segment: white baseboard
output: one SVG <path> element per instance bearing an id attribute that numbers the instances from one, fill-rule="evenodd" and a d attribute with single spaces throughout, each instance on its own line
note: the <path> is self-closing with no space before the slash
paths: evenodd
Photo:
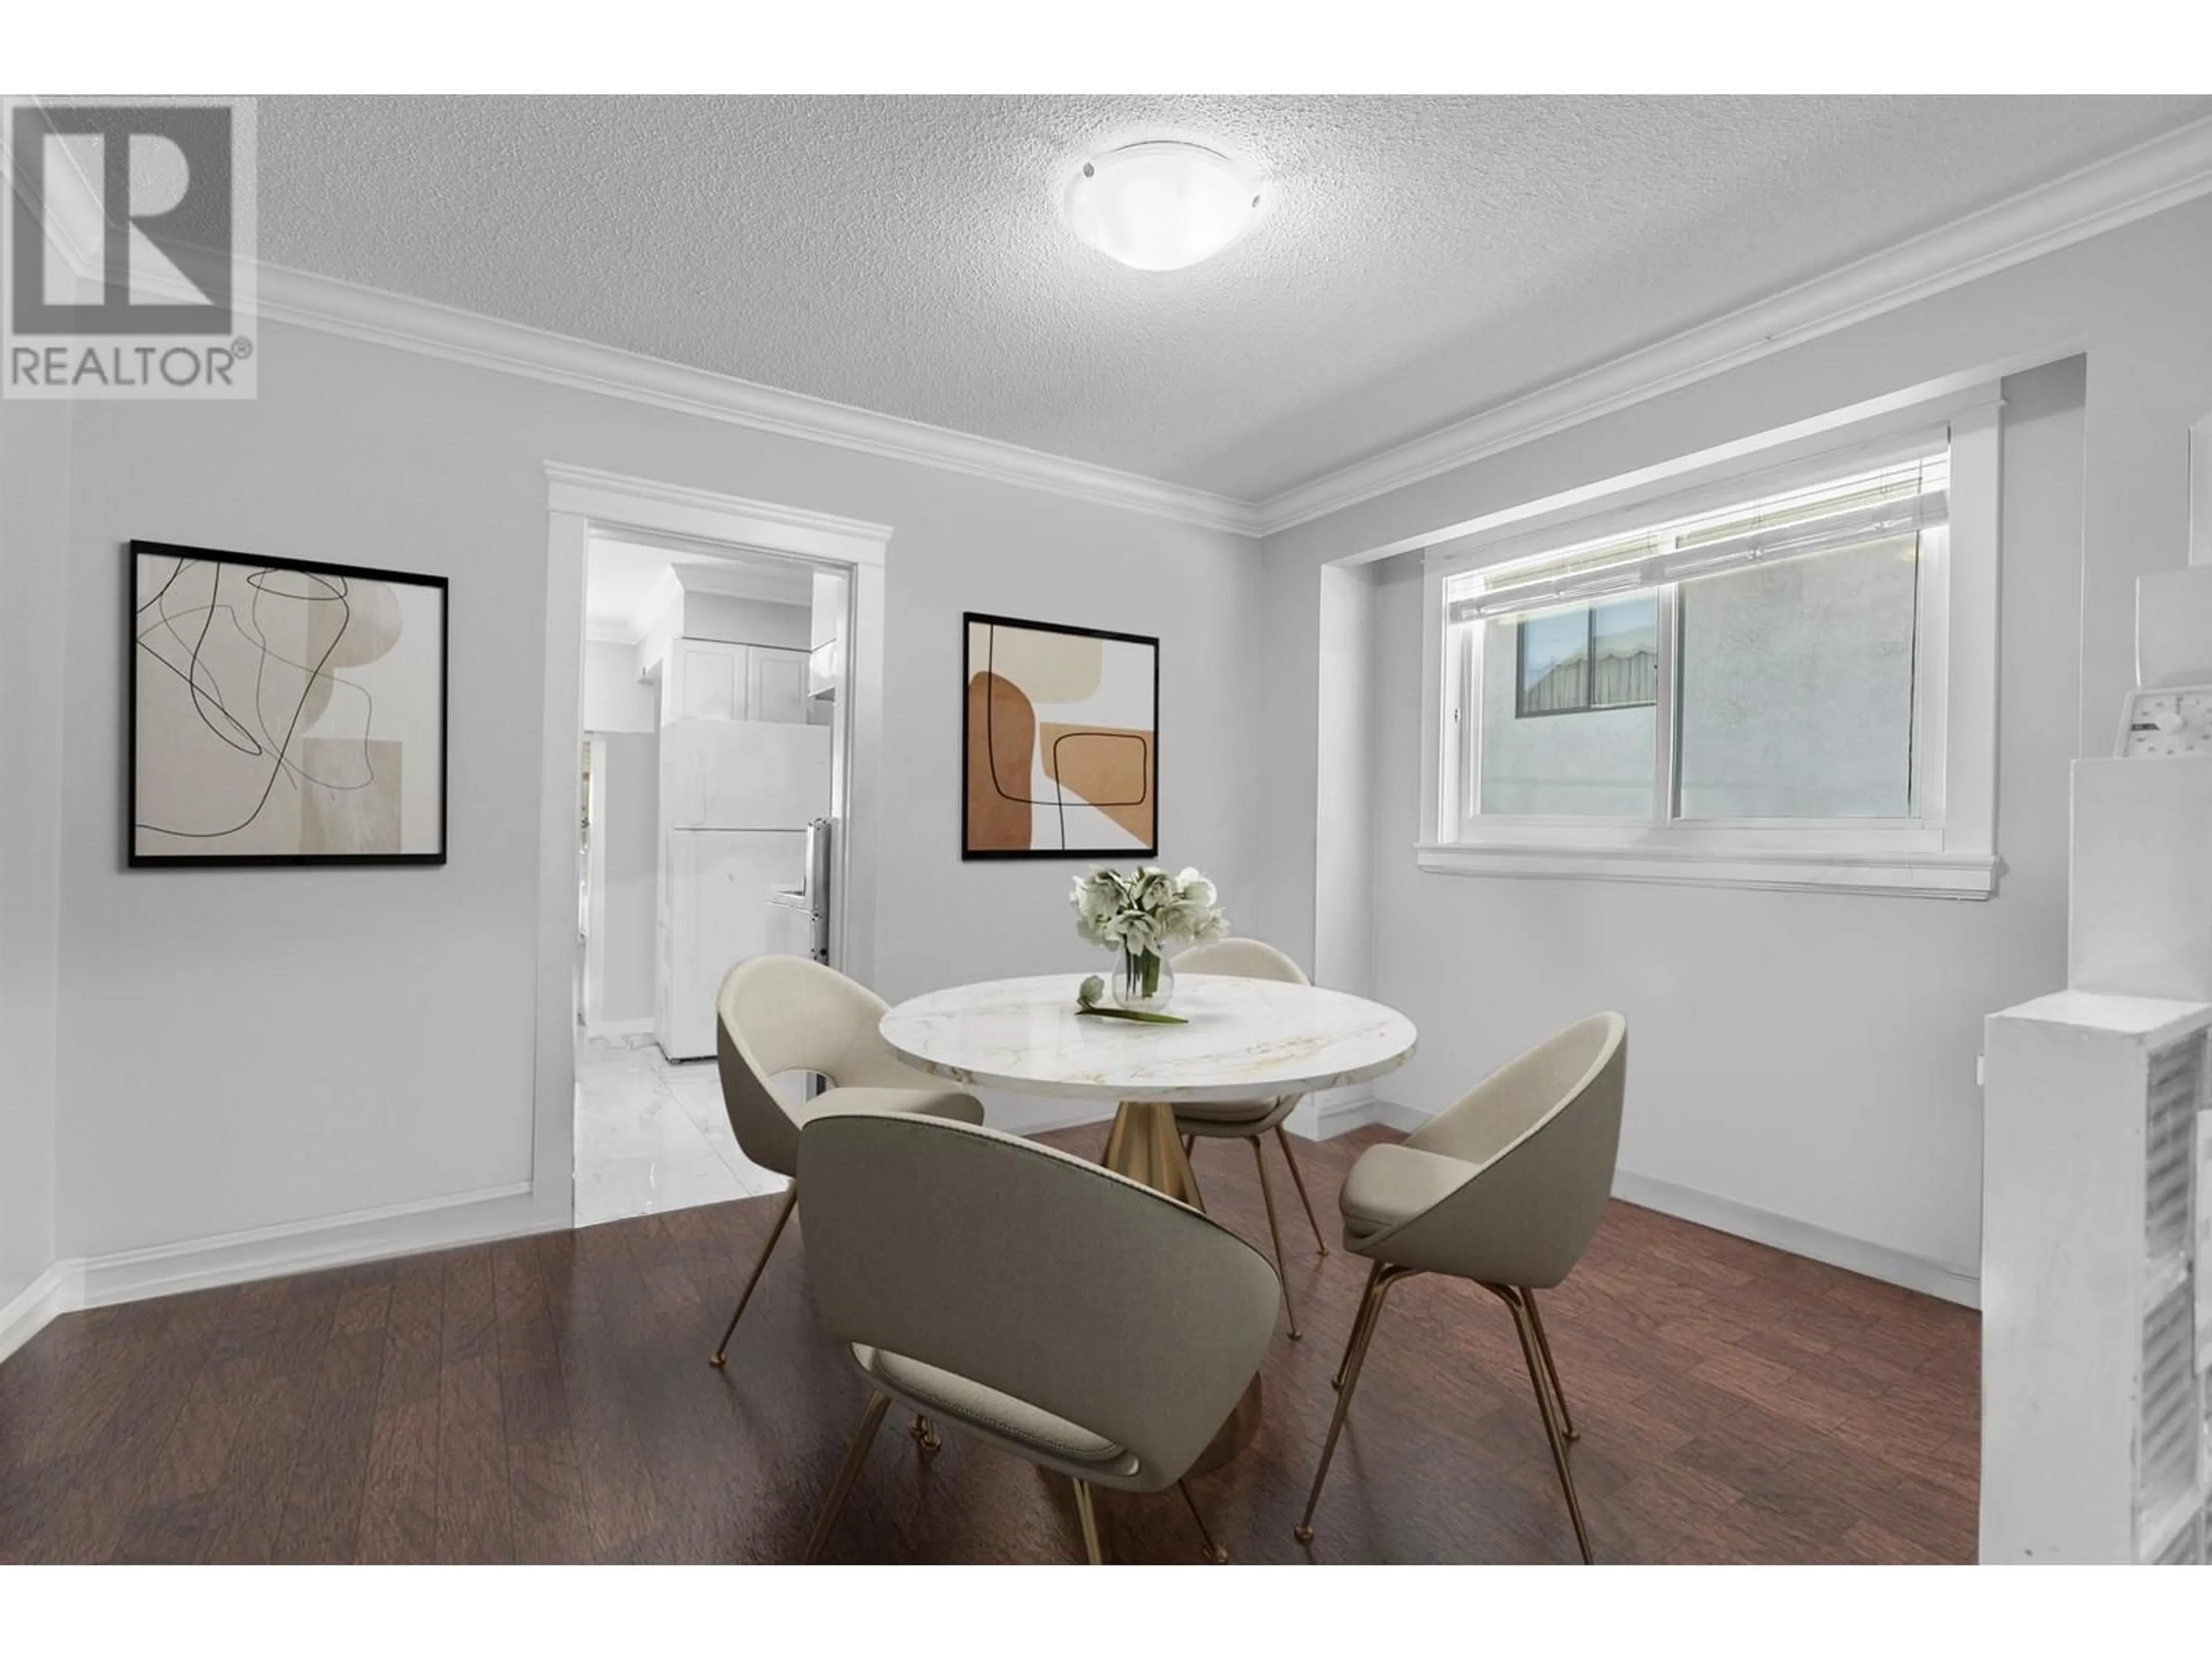
<path id="1" fill-rule="evenodd" d="M 76 1284 L 76 1262 L 52 1263 L 0 1310 L 0 1362 L 4 1360 L 26 1344 L 58 1314 L 70 1310 Z"/>
<path id="2" fill-rule="evenodd" d="M 55 1317 L 69 1312 L 567 1228 L 566 1219 L 550 1220 L 534 1207 L 532 1183 L 523 1182 L 310 1220 L 55 1263 L 0 1313 L 0 1361 L 21 1347 Z"/>
<path id="3" fill-rule="evenodd" d="M 1621 1169 L 1616 1172 L 1613 1192 L 1619 1200 L 1972 1309 L 1979 1306 L 1979 1279 L 1933 1261 L 1729 1199 Z"/>
<path id="4" fill-rule="evenodd" d="M 1363 1092 L 1346 1091 L 1340 1098 L 1322 1097 L 1319 1103 L 1308 1102 L 1293 1113 L 1286 1126 L 1310 1139 L 1328 1139 L 1367 1125 L 1377 1124 L 1407 1133 L 1427 1121 L 1427 1115 L 1391 1101 L 1378 1099 Z"/>
<path id="5" fill-rule="evenodd" d="M 633 1019 L 586 1023 L 583 1030 L 587 1039 L 609 1040 L 638 1035 L 650 1034 L 655 1028 L 655 1020 L 651 1015 Z"/>
<path id="6" fill-rule="evenodd" d="M 1109 1122 L 1117 1110 L 1113 1103 L 1086 1103 L 1073 1101 L 1013 1104 L 1006 1104 L 999 1100 L 986 1100 L 986 1121 L 991 1127 L 1018 1135 L 1030 1136 L 1072 1127 Z"/>
<path id="7" fill-rule="evenodd" d="M 319 1218 L 88 1258 L 80 1264 L 82 1278 L 82 1307 L 91 1308 L 547 1231 L 548 1224 L 532 1211 L 532 1183 L 526 1182 Z"/>
<path id="8" fill-rule="evenodd" d="M 1360 1084 L 1318 1091 L 1304 1098 L 1285 1120 L 1285 1128 L 1310 1139 L 1328 1139 L 1373 1121 L 1374 1096 L 1371 1084 Z"/>
<path id="9" fill-rule="evenodd" d="M 1625 1201 L 1970 1308 L 1979 1307 L 1979 1279 L 1927 1260 L 1729 1199 L 1625 1170 L 1616 1170 L 1613 1195 Z M 1326 1139 L 1370 1122 L 1411 1133 L 1432 1115 L 1389 1100 L 1346 1100 L 1322 1115 L 1318 1138 Z"/>
<path id="10" fill-rule="evenodd" d="M 1347 1091 L 1307 1099 L 1296 1108 L 1285 1121 L 1285 1127 L 1312 1139 L 1330 1139 L 1374 1121 L 1375 1101 L 1371 1096 L 1362 1091 Z"/>

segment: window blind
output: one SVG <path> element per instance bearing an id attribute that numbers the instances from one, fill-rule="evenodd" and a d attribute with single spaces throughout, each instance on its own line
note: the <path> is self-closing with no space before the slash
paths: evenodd
<path id="1" fill-rule="evenodd" d="M 1603 598 L 1753 563 L 1808 556 L 1873 542 L 1911 538 L 1948 518 L 1949 478 L 1948 440 L 1937 434 L 1905 453 L 1844 477 L 1747 501 L 1629 534 L 1567 547 L 1503 565 L 1460 573 L 1446 580 L 1448 615 L 1454 623 L 1507 616 Z"/>

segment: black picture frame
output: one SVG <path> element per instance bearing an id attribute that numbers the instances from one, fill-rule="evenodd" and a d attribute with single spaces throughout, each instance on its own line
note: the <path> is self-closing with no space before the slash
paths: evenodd
<path id="1" fill-rule="evenodd" d="M 963 861 L 1139 860 L 1158 858 L 1160 838 L 1160 750 L 1159 639 L 1155 636 L 983 612 L 963 612 L 961 635 L 963 669 L 961 679 L 960 843 Z M 971 689 L 977 666 L 969 659 L 974 629 L 978 624 L 1091 638 L 1146 647 L 1151 652 L 1152 726 L 1150 735 L 1149 779 L 1152 839 L 1146 847 L 975 848 L 971 844 L 969 774 L 973 718 Z"/>
<path id="2" fill-rule="evenodd" d="M 122 608 L 125 663 L 123 843 L 127 869 L 443 866 L 448 860 L 450 812 L 450 592 L 447 577 L 325 562 L 266 556 L 135 538 L 125 544 Z M 434 852 L 254 853 L 173 854 L 141 852 L 138 848 L 139 708 L 142 647 L 137 576 L 141 559 L 149 556 L 198 562 L 435 590 L 438 597 L 438 847 Z"/>

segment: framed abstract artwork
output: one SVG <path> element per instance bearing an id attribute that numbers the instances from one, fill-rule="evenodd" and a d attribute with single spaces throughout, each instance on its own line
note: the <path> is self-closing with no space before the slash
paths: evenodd
<path id="1" fill-rule="evenodd" d="M 964 617 L 963 854 L 964 859 L 1121 858 L 1157 854 L 1158 641 L 1149 637 L 968 612 Z"/>
<path id="2" fill-rule="evenodd" d="M 447 581 L 442 578 L 137 541 L 129 544 L 126 842 L 130 866 L 443 864 L 447 855 Z"/>

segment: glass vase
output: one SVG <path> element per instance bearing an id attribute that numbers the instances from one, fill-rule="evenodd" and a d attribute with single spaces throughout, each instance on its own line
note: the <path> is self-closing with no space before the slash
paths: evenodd
<path id="1" fill-rule="evenodd" d="M 1164 955 L 1157 951 L 1124 952 L 1114 978 L 1111 994 L 1116 1005 L 1126 1011 L 1152 1013 L 1165 1010 L 1172 1000 L 1175 986 L 1175 973 Z"/>

